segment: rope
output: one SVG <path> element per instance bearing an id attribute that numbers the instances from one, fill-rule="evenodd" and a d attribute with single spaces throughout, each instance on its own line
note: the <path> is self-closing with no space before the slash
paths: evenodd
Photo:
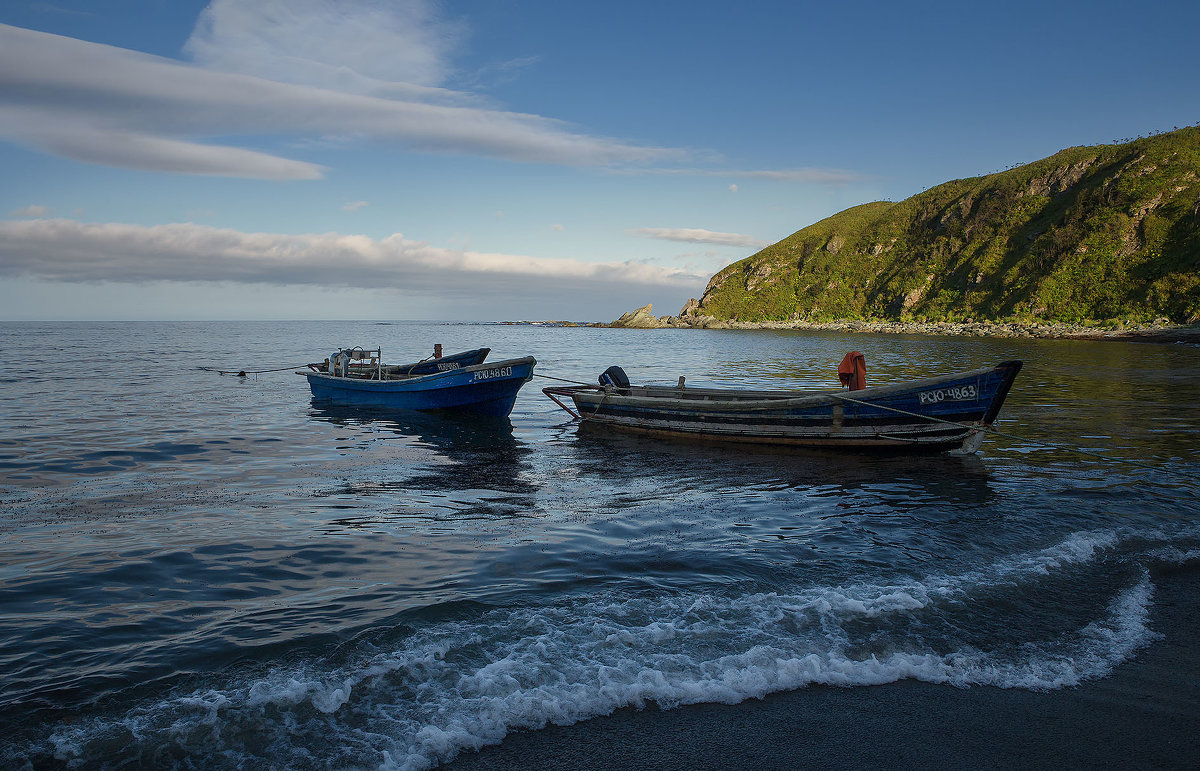
<path id="1" fill-rule="evenodd" d="M 591 383 L 550 376 L 538 373 L 534 373 L 534 377 L 538 377 L 577 385 L 588 386 L 592 386 L 595 385 Z"/>
<path id="2" fill-rule="evenodd" d="M 213 367 L 205 366 L 198 367 L 200 370 L 214 372 L 221 375 L 242 375 L 259 374 L 284 371 L 300 369 L 307 367 L 307 363 L 274 369 L 254 370 L 221 370 Z"/>
<path id="3" fill-rule="evenodd" d="M 432 354 L 424 358 L 415 363 L 409 365 L 406 370 L 402 373 L 398 371 L 393 374 L 403 377 L 404 376 L 412 376 L 413 370 L 418 366 L 434 359 L 436 355 Z"/>
<path id="4" fill-rule="evenodd" d="M 972 425 L 903 410 L 872 402 L 867 402 L 850 398 L 836 393 L 829 392 L 822 394 L 840 400 L 889 411 L 908 416 L 926 419 L 931 421 L 955 426 L 969 430 L 976 430 L 982 427 L 977 425 Z"/>
<path id="5" fill-rule="evenodd" d="M 594 420 L 596 416 L 604 406 L 608 398 L 612 395 L 611 391 L 606 390 L 600 401 L 590 415 L 586 415 L 583 409 L 577 405 L 579 409 L 581 423 L 590 420 Z"/>

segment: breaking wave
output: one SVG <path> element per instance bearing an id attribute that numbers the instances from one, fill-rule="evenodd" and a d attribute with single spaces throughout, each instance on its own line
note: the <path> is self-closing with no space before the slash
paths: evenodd
<path id="1" fill-rule="evenodd" d="M 87 765 L 99 758 L 165 765 L 203 756 L 206 765 L 253 765 L 424 768 L 503 739 L 510 730 L 569 724 L 624 708 L 716 702 L 729 704 L 814 684 L 841 686 L 879 685 L 908 678 L 951 685 L 1052 690 L 1103 677 L 1155 637 L 1148 620 L 1154 591 L 1150 567 L 1196 562 L 1200 553 L 1146 535 L 1109 530 L 1075 533 L 1050 548 L 1015 556 L 957 575 L 938 575 L 892 584 L 805 587 L 793 593 L 623 595 L 577 597 L 546 604 L 487 610 L 467 618 L 439 621 L 387 643 L 362 639 L 333 654 L 143 704 L 122 714 L 59 727 L 25 758 L 50 757 L 72 765 Z M 1036 593 L 1041 582 L 1123 565 L 1122 579 L 1092 615 L 1043 638 L 979 645 L 965 620 L 988 612 L 1003 624 L 1005 608 L 982 599 L 1008 585 L 1013 597 Z"/>

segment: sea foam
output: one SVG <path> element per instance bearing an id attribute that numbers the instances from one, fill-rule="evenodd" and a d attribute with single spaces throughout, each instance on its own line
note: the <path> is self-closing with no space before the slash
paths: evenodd
<path id="1" fill-rule="evenodd" d="M 328 765 L 355 767 L 427 768 L 467 750 L 498 742 L 511 730 L 570 724 L 622 708 L 718 702 L 728 704 L 816 684 L 848 687 L 888 683 L 907 678 L 954 685 L 1051 690 L 1103 677 L 1156 637 L 1148 624 L 1154 589 L 1147 563 L 1195 561 L 1198 552 L 1151 540 L 1102 612 L 1049 639 L 1029 639 L 988 649 L 919 631 L 939 623 L 954 631 L 958 610 L 981 590 L 1011 585 L 1016 593 L 1033 592 L 1044 577 L 1104 564 L 1124 542 L 1148 539 L 1148 535 L 1107 529 L 1076 533 L 1045 549 L 1009 557 L 971 571 L 891 584 L 798 587 L 794 593 L 610 595 L 563 599 L 553 604 L 490 610 L 471 618 L 427 625 L 388 650 L 363 645 L 334 664 L 321 659 L 142 705 L 120 716 L 61 727 L 47 741 L 56 759 L 81 766 L 104 756 L 144 762 L 201 755 L 217 765 L 262 762 L 287 766 Z"/>

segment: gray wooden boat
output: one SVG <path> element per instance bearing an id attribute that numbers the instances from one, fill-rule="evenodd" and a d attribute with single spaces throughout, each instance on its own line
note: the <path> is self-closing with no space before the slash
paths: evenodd
<path id="1" fill-rule="evenodd" d="M 661 437 L 799 447 L 877 449 L 897 452 L 976 451 L 1000 410 L 1023 362 L 1007 361 L 992 367 L 878 387 L 865 387 L 865 367 L 859 380 L 843 377 L 843 381 L 860 387 L 856 390 L 798 391 L 742 390 L 686 387 L 683 377 L 676 386 L 630 385 L 622 370 L 612 366 L 600 379 L 600 384 L 543 388 L 544 393 L 582 422 Z M 561 399 L 569 398 L 576 408 L 572 411 Z"/>

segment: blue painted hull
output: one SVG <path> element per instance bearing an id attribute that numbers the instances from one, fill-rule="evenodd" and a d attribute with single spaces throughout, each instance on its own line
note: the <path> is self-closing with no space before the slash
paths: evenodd
<path id="1" fill-rule="evenodd" d="M 585 423 L 668 437 L 792 446 L 870 448 L 917 451 L 974 450 L 996 417 L 1022 364 L 1015 361 L 964 373 L 855 391 L 793 392 L 635 386 L 628 388 L 599 388 L 591 386 L 543 389 L 549 396 L 570 396 Z"/>
<path id="2" fill-rule="evenodd" d="M 531 357 L 474 365 L 432 374 L 380 381 L 355 377 L 340 377 L 318 372 L 302 372 L 308 379 L 314 401 L 345 405 L 381 407 L 390 409 L 426 411 L 435 410 L 452 410 L 492 416 L 507 416 L 511 411 L 520 388 L 532 378 L 536 360 Z"/>

